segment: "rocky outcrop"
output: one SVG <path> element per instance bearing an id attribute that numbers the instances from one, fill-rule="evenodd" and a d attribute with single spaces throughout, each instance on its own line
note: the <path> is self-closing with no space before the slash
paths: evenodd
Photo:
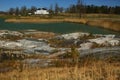
<path id="1" fill-rule="evenodd" d="M 24 35 L 29 38 L 40 39 L 38 38 L 46 39 L 54 37 L 56 34 L 51 32 L 46 32 L 34 30 L 27 30 L 23 31 Z"/>
<path id="2" fill-rule="evenodd" d="M 16 31 L 12 31 L 4 30 L 0 30 L 0 40 L 17 40 L 22 38 L 24 34 L 20 32 Z"/>
<path id="3" fill-rule="evenodd" d="M 65 53 L 71 49 L 71 47 L 74 47 L 80 50 L 86 50 L 98 48 L 107 47 L 113 47 L 120 46 L 120 38 L 118 35 L 117 37 L 114 35 L 104 35 L 94 34 L 79 32 L 71 33 L 67 34 L 57 35 L 53 33 L 46 32 L 42 32 L 33 30 L 29 30 L 25 32 L 25 31 L 18 32 L 16 31 L 0 31 L 1 37 L 6 36 L 3 34 L 11 35 L 15 35 L 12 38 L 14 39 L 15 36 L 21 36 L 22 38 L 15 40 L 17 39 L 10 41 L 12 40 L 0 40 L 0 46 L 1 48 L 12 49 L 10 50 L 17 49 L 21 49 L 22 51 L 22 53 L 28 54 L 32 53 L 33 54 L 48 54 L 46 55 L 57 53 Z M 39 35 L 40 33 L 41 37 L 37 37 L 31 36 L 33 37 L 25 36 L 29 34 L 31 35 L 34 34 Z M 46 37 L 49 35 L 47 34 L 49 34 L 53 35 L 47 38 L 41 36 L 47 35 Z M 7 35 L 6 38 L 8 38 Z"/>
<path id="4" fill-rule="evenodd" d="M 60 36 L 63 37 L 65 39 L 76 39 L 81 38 L 85 36 L 89 36 L 91 34 L 89 33 L 76 32 L 76 33 L 64 34 Z"/>

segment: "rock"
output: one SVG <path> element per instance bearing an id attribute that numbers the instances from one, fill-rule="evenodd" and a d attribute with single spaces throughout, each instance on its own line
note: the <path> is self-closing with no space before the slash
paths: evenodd
<path id="1" fill-rule="evenodd" d="M 39 41 L 40 40 L 30 39 L 32 40 L 28 39 L 21 39 L 23 40 L 18 40 L 18 42 L 19 42 L 24 45 L 22 46 L 26 49 L 30 48 L 34 48 L 43 46 L 47 45 L 47 43 Z"/>
<path id="2" fill-rule="evenodd" d="M 76 32 L 77 33 L 73 33 L 61 35 L 64 39 L 77 39 L 81 37 L 87 36 L 91 35 L 88 33 Z"/>
<path id="3" fill-rule="evenodd" d="M 48 45 L 49 46 L 44 46 L 35 48 L 34 51 L 37 55 L 37 52 L 39 54 L 40 53 L 44 54 L 48 54 L 52 53 L 55 49 L 56 48 L 53 48 Z"/>
<path id="4" fill-rule="evenodd" d="M 111 39 L 115 38 L 115 35 L 104 35 L 106 39 L 107 38 L 113 38 Z"/>
<path id="5" fill-rule="evenodd" d="M 0 30 L 0 36 L 2 36 L 6 34 L 10 35 L 19 36 L 23 36 L 23 34 L 17 31 L 12 31 L 4 30 Z"/>
<path id="6" fill-rule="evenodd" d="M 26 50 L 23 52 L 28 53 L 32 53 L 41 54 L 39 53 L 43 54 L 41 53 L 45 54 L 49 54 L 50 53 L 55 49 L 51 47 L 50 46 L 46 41 L 47 40 L 42 40 L 28 39 L 22 39 L 24 40 L 19 40 L 20 43 L 23 44 L 23 48 Z"/>
<path id="7" fill-rule="evenodd" d="M 81 32 L 71 33 L 67 34 L 59 35 L 55 36 L 55 34 L 54 33 L 44 32 L 32 30 L 28 30 L 27 32 L 23 31 L 24 32 L 12 31 L 11 31 L 4 30 L 0 31 L 0 38 L 3 39 L 4 37 L 4 40 L 1 40 L 0 43 L 0 47 L 3 48 L 3 47 L 9 49 L 14 49 L 19 48 L 17 49 L 22 49 L 23 53 L 29 53 L 44 54 L 48 54 L 52 53 L 57 52 L 60 54 L 61 52 L 64 53 L 65 53 L 73 46 L 82 50 L 87 50 L 93 48 L 104 47 L 119 46 L 120 44 L 120 39 L 118 36 L 116 39 L 115 35 L 104 35 L 98 34 L 92 35 L 89 33 L 85 33 Z M 20 36 L 25 36 L 21 39 L 14 40 L 14 38 L 16 38 Z M 26 36 L 26 35 L 30 35 L 31 36 Z M 52 37 L 54 34 L 55 37 Z M 49 35 L 51 35 L 52 33 L 52 36 Z M 13 39 L 12 41 L 10 40 Z"/>
<path id="8" fill-rule="evenodd" d="M 105 38 L 101 37 L 99 38 L 93 39 L 89 39 L 90 42 L 94 42 L 98 44 L 98 45 L 107 46 L 108 46 L 108 40 L 111 40 L 109 38 Z"/>
<path id="9" fill-rule="evenodd" d="M 116 46 L 120 45 L 120 41 L 118 40 L 113 40 L 115 39 L 108 41 L 111 46 Z"/>
<path id="10" fill-rule="evenodd" d="M 5 41 L 0 41 L 0 47 L 3 47 L 5 43 Z"/>
<path id="11" fill-rule="evenodd" d="M 4 47 L 9 48 L 13 48 L 11 49 L 16 48 L 21 48 L 22 46 L 22 44 L 18 42 L 6 42 L 4 45 Z"/>
<path id="12" fill-rule="evenodd" d="M 17 40 L 22 38 L 23 36 L 23 34 L 17 31 L 12 31 L 4 30 L 0 30 L 0 39 L 3 40 Z"/>
<path id="13" fill-rule="evenodd" d="M 89 39 L 90 42 L 94 42 L 100 45 L 109 46 L 109 45 L 114 46 L 115 46 L 119 45 L 120 41 L 114 38 L 109 38 L 107 37 L 103 38 L 105 37 L 101 37 L 99 38 L 93 39 Z"/>
<path id="14" fill-rule="evenodd" d="M 87 49 L 91 49 L 92 48 L 94 44 L 90 42 L 86 42 L 88 43 L 84 43 L 80 44 L 80 46 L 82 50 Z"/>

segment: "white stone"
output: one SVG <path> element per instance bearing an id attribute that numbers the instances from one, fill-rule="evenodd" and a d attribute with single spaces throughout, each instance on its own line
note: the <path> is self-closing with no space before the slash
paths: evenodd
<path id="1" fill-rule="evenodd" d="M 88 36 L 90 34 L 88 33 L 76 32 L 77 33 L 73 33 L 61 35 L 63 38 L 68 39 L 77 39 L 81 37 Z"/>
<path id="2" fill-rule="evenodd" d="M 94 42 L 100 45 L 106 45 L 106 47 L 109 43 L 112 47 L 113 46 L 119 45 L 120 41 L 113 38 L 104 37 L 106 38 L 102 37 L 101 38 L 91 39 L 89 39 L 90 42 Z"/>
<path id="3" fill-rule="evenodd" d="M 22 46 L 23 45 L 17 42 L 6 42 L 4 45 L 4 47 L 10 48 L 14 48 L 18 47 L 21 48 Z"/>
<path id="4" fill-rule="evenodd" d="M 120 43 L 120 41 L 118 40 L 111 40 L 107 42 L 109 42 L 109 44 L 111 44 L 113 46 L 119 45 Z"/>
<path id="5" fill-rule="evenodd" d="M 88 49 L 92 48 L 93 44 L 94 43 L 88 42 L 86 43 L 84 43 L 80 44 L 80 46 L 82 50 L 87 49 Z"/>
<path id="6" fill-rule="evenodd" d="M 115 38 L 115 35 L 105 35 L 106 38 Z"/>
<path id="7" fill-rule="evenodd" d="M 32 48 L 39 47 L 47 45 L 47 43 L 38 41 L 36 40 L 37 41 L 33 40 L 30 40 L 24 39 L 22 40 L 18 40 L 22 45 L 23 43 L 23 47 L 26 48 Z"/>
<path id="8" fill-rule="evenodd" d="M 0 47 L 3 47 L 5 43 L 5 41 L 0 41 Z"/>

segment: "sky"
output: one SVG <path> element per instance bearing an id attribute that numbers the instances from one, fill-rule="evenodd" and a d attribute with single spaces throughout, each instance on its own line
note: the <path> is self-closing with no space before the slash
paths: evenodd
<path id="1" fill-rule="evenodd" d="M 27 6 L 29 8 L 32 6 L 36 6 L 37 8 L 44 7 L 49 8 L 51 4 L 52 5 L 54 6 L 57 2 L 60 7 L 65 7 L 65 8 L 70 6 L 72 4 L 76 4 L 77 2 L 77 0 L 0 0 L 0 11 L 6 11 L 10 9 L 8 8 L 14 8 L 23 6 Z M 101 6 L 101 5 L 114 6 L 120 6 L 120 0 L 83 0 L 86 5 L 92 5 L 90 4 Z"/>

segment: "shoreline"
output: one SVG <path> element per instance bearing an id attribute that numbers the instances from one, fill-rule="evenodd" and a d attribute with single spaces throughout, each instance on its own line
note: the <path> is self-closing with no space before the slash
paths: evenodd
<path id="1" fill-rule="evenodd" d="M 99 27 L 111 30 L 116 31 L 120 32 L 118 31 L 120 31 L 120 26 L 119 28 L 120 24 L 120 21 L 114 21 L 110 20 L 106 19 L 108 20 L 100 19 L 102 20 L 95 19 L 97 20 L 86 19 L 82 18 L 84 19 L 68 19 L 70 18 L 62 19 L 31 19 L 27 18 L 29 19 L 6 19 L 5 22 L 21 23 L 52 23 L 56 22 L 54 23 L 59 22 L 65 22 L 74 23 L 78 23 L 92 26 Z"/>
<path id="2" fill-rule="evenodd" d="M 65 20 L 59 19 L 6 19 L 5 22 L 9 22 L 18 23 L 48 23 L 59 22 L 63 22 Z"/>
<path id="3" fill-rule="evenodd" d="M 92 26 L 97 27 L 103 28 L 115 31 L 119 31 L 118 32 L 120 31 L 120 26 L 119 28 L 120 24 L 120 21 L 104 20 L 100 20 L 96 19 L 97 20 L 85 19 L 75 19 L 69 20 L 71 19 L 65 19 L 66 22 L 79 23 Z"/>

